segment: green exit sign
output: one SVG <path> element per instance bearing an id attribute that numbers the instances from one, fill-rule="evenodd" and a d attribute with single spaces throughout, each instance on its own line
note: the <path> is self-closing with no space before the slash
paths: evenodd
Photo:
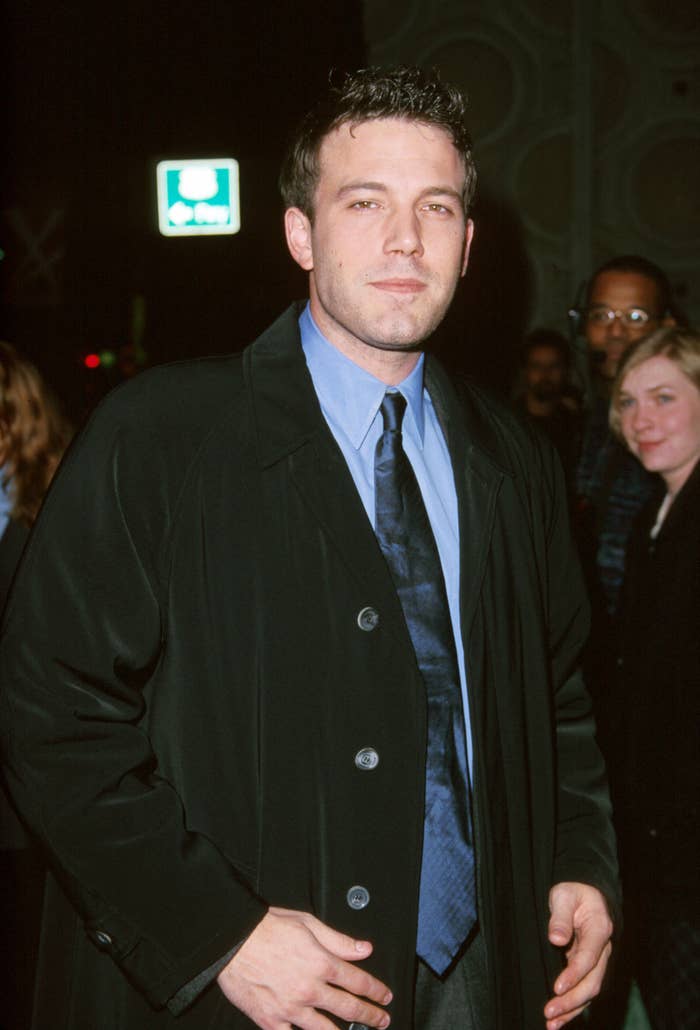
<path id="1" fill-rule="evenodd" d="M 202 159 L 161 161 L 157 166 L 157 183 L 159 226 L 161 234 L 168 236 L 208 235 L 233 234 L 240 230 L 240 212 L 238 162 L 230 158 Z"/>

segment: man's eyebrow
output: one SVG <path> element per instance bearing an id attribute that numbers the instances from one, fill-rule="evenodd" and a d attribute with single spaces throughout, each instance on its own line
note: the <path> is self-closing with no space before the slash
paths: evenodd
<path id="1" fill-rule="evenodd" d="M 461 205 L 463 197 L 462 198 L 462 193 L 451 186 L 443 185 L 436 185 L 434 186 L 428 187 L 420 193 L 421 198 L 424 198 L 432 196 L 436 197 L 441 196 L 446 196 L 458 201 Z"/>
<path id="2" fill-rule="evenodd" d="M 648 313 L 651 311 L 645 304 L 633 303 L 616 310 L 625 311 L 642 310 Z M 615 310 L 612 304 L 604 301 L 593 301 L 587 306 L 590 308 L 599 308 L 607 310 Z"/>
<path id="3" fill-rule="evenodd" d="M 377 192 L 387 192 L 387 186 L 383 183 L 376 181 L 370 181 L 358 180 L 347 183 L 338 190 L 337 195 L 340 199 L 350 193 L 362 190 Z"/>
<path id="4" fill-rule="evenodd" d="M 337 196 L 340 200 L 345 196 L 354 192 L 363 190 L 386 193 L 389 189 L 386 184 L 378 181 L 357 180 L 345 184 L 337 191 Z M 442 185 L 427 186 L 420 192 L 419 199 L 430 197 L 447 196 L 462 204 L 462 194 L 452 186 Z"/>

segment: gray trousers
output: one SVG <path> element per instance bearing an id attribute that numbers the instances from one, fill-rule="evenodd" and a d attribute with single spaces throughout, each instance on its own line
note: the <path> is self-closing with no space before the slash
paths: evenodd
<path id="1" fill-rule="evenodd" d="M 438 977 L 419 959 L 418 964 L 415 997 L 415 1030 L 492 1030 L 493 1022 L 485 950 L 482 934 L 477 933 L 453 968 L 444 980 Z"/>

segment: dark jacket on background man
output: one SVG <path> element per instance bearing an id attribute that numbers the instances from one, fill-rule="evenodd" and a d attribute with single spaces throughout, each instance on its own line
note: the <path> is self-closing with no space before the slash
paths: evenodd
<path id="1" fill-rule="evenodd" d="M 346 464 L 323 418 L 303 358 L 293 309 L 241 356 L 171 366 L 143 375 L 108 398 L 66 460 L 38 522 L 8 611 L 2 657 L 4 743 L 16 800 L 54 855 L 56 881 L 49 902 L 37 1028 L 242 1028 L 250 1025 L 213 984 L 176 1020 L 165 1007 L 179 989 L 248 935 L 270 904 L 310 911 L 335 928 L 375 943 L 366 967 L 391 986 L 393 1026 L 410 1029 L 423 818 L 426 696 L 396 591 Z M 475 815 L 481 916 L 498 1029 L 539 1029 L 561 955 L 547 943 L 548 891 L 558 881 L 587 881 L 615 900 L 616 869 L 603 769 L 576 660 L 588 628 L 587 608 L 568 534 L 565 495 L 552 451 L 474 389 L 459 397 L 436 362 L 427 360 L 426 382 L 450 446 L 460 510 L 462 615 L 475 759 Z M 348 905 L 349 890 L 358 884 L 367 889 L 370 903 L 358 911 Z M 364 768 L 359 753 L 369 747 L 380 756 L 375 768 Z"/>

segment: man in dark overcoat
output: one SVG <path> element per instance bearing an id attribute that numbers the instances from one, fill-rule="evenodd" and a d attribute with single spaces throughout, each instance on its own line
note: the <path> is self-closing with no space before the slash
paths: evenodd
<path id="1" fill-rule="evenodd" d="M 473 228 L 467 214 L 475 179 L 459 93 L 416 70 L 351 75 L 304 124 L 282 173 L 287 241 L 293 257 L 309 274 L 310 304 L 291 308 L 243 354 L 154 369 L 108 397 L 67 456 L 36 527 L 6 614 L 1 656 L 3 749 L 14 800 L 52 863 L 34 1030 L 148 1030 L 159 1027 L 322 1030 L 332 1027 L 557 1029 L 577 1016 L 598 991 L 610 951 L 617 878 L 608 798 L 587 697 L 575 664 L 587 631 L 587 608 L 569 538 L 561 470 L 551 448 L 475 388 L 455 386 L 422 346 L 441 320 L 467 263 Z M 463 758 L 448 773 L 467 801 L 454 807 L 472 864 L 446 900 L 468 895 L 476 913 L 444 969 L 418 947 L 424 904 L 422 864 L 428 850 L 448 837 L 428 833 L 426 790 L 442 748 L 433 749 L 429 679 L 414 622 L 424 613 L 408 607 L 375 522 L 375 456 L 393 429 L 384 408 L 404 406 L 403 449 L 415 471 L 439 558 L 458 678 L 450 703 L 452 742 Z"/>

